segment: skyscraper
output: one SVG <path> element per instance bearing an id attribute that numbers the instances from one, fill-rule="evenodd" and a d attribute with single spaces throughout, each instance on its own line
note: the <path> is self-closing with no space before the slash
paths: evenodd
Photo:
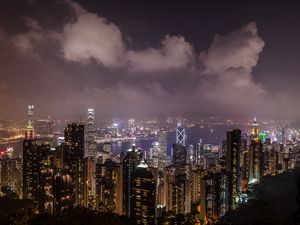
<path id="1" fill-rule="evenodd" d="M 193 159 L 195 159 L 194 155 L 195 151 L 194 150 L 194 146 L 193 144 L 189 144 L 187 150 L 187 163 L 189 163 L 193 165 L 194 165 L 195 160 Z"/>
<path id="2" fill-rule="evenodd" d="M 54 167 L 54 151 L 51 150 L 51 146 L 48 144 L 42 144 L 37 146 L 38 152 L 39 161 L 38 164 L 39 171 L 38 178 L 38 206 L 39 212 L 44 213 L 53 213 L 53 181 L 55 168 Z"/>
<path id="3" fill-rule="evenodd" d="M 38 181 L 39 167 L 38 168 L 39 162 L 39 155 L 37 146 L 37 142 L 35 136 L 34 130 L 29 121 L 29 124 L 25 133 L 25 138 L 23 142 L 23 198 L 29 199 L 37 202 Z"/>
<path id="4" fill-rule="evenodd" d="M 176 134 L 176 144 L 180 144 L 184 146 L 185 146 L 186 139 L 185 130 L 183 126 L 182 127 L 182 122 L 180 117 L 177 123 Z"/>
<path id="5" fill-rule="evenodd" d="M 203 144 L 202 139 L 200 139 L 196 146 L 195 153 L 195 165 L 201 165 L 203 156 L 202 153 L 203 155 Z"/>
<path id="6" fill-rule="evenodd" d="M 42 137 L 46 136 L 54 134 L 53 133 L 53 122 L 49 119 L 38 119 L 40 120 L 36 120 L 34 125 L 35 131 L 38 136 L 44 136 Z"/>
<path id="7" fill-rule="evenodd" d="M 162 169 L 166 166 L 167 160 L 167 134 L 166 130 L 160 130 L 158 133 L 158 142 L 159 154 L 158 169 L 160 170 L 164 170 Z"/>
<path id="8" fill-rule="evenodd" d="M 177 168 L 172 165 L 166 167 L 164 173 L 165 171 L 165 179 L 164 177 L 165 183 L 166 205 L 166 210 L 173 213 L 175 215 L 185 215 L 185 214 L 190 212 L 191 200 L 191 184 L 188 178 L 188 172 L 185 167 L 177 167 Z"/>
<path id="9" fill-rule="evenodd" d="M 96 165 L 96 207 L 99 211 L 104 212 L 111 212 L 119 214 L 123 214 L 123 191 L 122 186 L 123 182 L 122 175 L 123 171 L 122 170 L 122 165 L 114 162 L 110 159 L 108 159 L 103 163 L 99 160 Z"/>
<path id="10" fill-rule="evenodd" d="M 28 119 L 28 125 L 29 125 L 33 126 L 33 122 L 34 110 L 34 105 L 28 105 L 28 111 L 27 115 Z"/>
<path id="11" fill-rule="evenodd" d="M 86 181 L 85 190 L 85 206 L 92 208 L 96 207 L 95 206 L 96 185 L 95 176 L 96 166 L 97 148 L 97 144 L 95 141 L 95 113 L 94 109 L 90 108 L 89 107 L 87 114 L 86 136 L 85 155 L 84 165 L 84 169 Z"/>
<path id="12" fill-rule="evenodd" d="M 124 213 L 131 219 L 132 219 L 133 211 L 133 203 L 134 205 L 133 198 L 133 184 L 135 173 L 136 168 L 140 163 L 142 159 L 142 154 L 140 150 L 134 145 L 129 149 L 127 150 L 126 155 L 123 160 L 123 201 Z"/>
<path id="13" fill-rule="evenodd" d="M 229 177 L 228 188 L 228 204 L 229 210 L 232 210 L 237 208 L 239 201 L 241 192 L 241 188 L 240 159 L 241 135 L 241 131 L 238 129 L 235 129 L 227 132 L 226 147 L 227 145 L 226 162 L 226 173 L 227 171 Z"/>
<path id="14" fill-rule="evenodd" d="M 14 157 L 7 155 L 0 159 L 1 167 L 1 187 L 4 188 L 8 188 L 14 192 L 21 198 L 22 196 L 22 159 L 19 157 Z"/>
<path id="15" fill-rule="evenodd" d="M 200 217 L 204 224 L 213 224 L 218 221 L 219 221 L 222 216 L 224 216 L 227 210 L 227 191 L 226 187 L 227 181 L 227 177 L 225 173 L 216 173 L 208 172 L 208 174 L 204 176 L 201 180 L 201 208 Z"/>
<path id="16" fill-rule="evenodd" d="M 51 148 L 49 144 L 38 144 L 35 135 L 33 127 L 30 125 L 28 125 L 23 144 L 23 198 L 30 199 L 36 203 L 40 212 L 44 212 L 53 213 L 53 199 L 52 195 L 53 181 L 53 169 L 54 163 L 53 156 L 50 152 Z"/>
<path id="17" fill-rule="evenodd" d="M 158 168 L 159 160 L 160 149 L 159 148 L 159 143 L 157 142 L 153 142 L 151 148 L 149 150 L 149 157 L 147 157 L 147 161 L 151 167 Z"/>
<path id="18" fill-rule="evenodd" d="M 54 202 L 54 208 L 53 212 L 56 214 L 60 214 L 63 210 L 67 208 L 72 207 L 74 203 L 72 198 L 73 190 L 73 186 L 72 177 L 67 173 L 60 169 L 59 168 L 54 178 L 53 194 Z"/>
<path id="19" fill-rule="evenodd" d="M 181 144 L 173 144 L 173 165 L 177 167 L 178 166 L 182 166 L 186 164 L 186 160 L 187 154 L 185 147 Z"/>
<path id="20" fill-rule="evenodd" d="M 38 207 L 39 212 L 43 212 L 53 213 L 53 186 L 54 164 L 54 156 L 51 151 L 51 146 L 48 144 L 39 144 L 36 138 L 35 131 L 33 125 L 33 112 L 34 106 L 29 104 L 28 109 L 28 125 L 25 133 L 25 137 L 23 143 L 23 198 L 29 199 L 36 203 Z"/>
<path id="21" fill-rule="evenodd" d="M 84 187 L 84 206 L 89 208 L 91 209 L 95 209 L 96 207 L 95 201 L 96 189 L 96 159 L 92 157 L 86 157 L 85 156 L 83 165 L 84 169 L 84 178 L 86 181 Z"/>
<path id="22" fill-rule="evenodd" d="M 133 184 L 133 194 L 134 198 L 133 211 L 133 217 L 136 224 L 147 225 L 155 225 L 156 199 L 156 185 L 154 177 L 152 173 L 149 169 L 147 164 L 143 161 L 142 161 L 137 167 L 135 173 Z"/>
<path id="23" fill-rule="evenodd" d="M 257 117 L 255 117 L 251 125 L 251 139 L 256 138 L 258 138 L 259 131 L 258 126 L 259 126 L 257 121 L 256 118 Z"/>
<path id="24" fill-rule="evenodd" d="M 86 143 L 85 156 L 88 157 L 96 158 L 96 150 L 95 133 L 95 113 L 94 109 L 90 108 L 88 109 L 87 118 L 87 126 Z"/>
<path id="25" fill-rule="evenodd" d="M 254 183 L 260 180 L 261 176 L 265 175 L 264 174 L 264 165 L 263 150 L 263 146 L 260 140 L 256 138 L 252 140 L 251 141 L 251 142 L 248 155 L 249 159 L 249 183 Z"/>
<path id="26" fill-rule="evenodd" d="M 191 197 L 192 199 L 192 203 L 198 203 L 200 202 L 201 194 L 201 179 L 203 178 L 204 174 L 205 171 L 199 166 L 195 167 L 194 167 L 192 171 L 191 177 L 192 193 Z"/>
<path id="27" fill-rule="evenodd" d="M 63 162 L 64 168 L 71 177 L 73 189 L 72 198 L 74 205 L 84 206 L 84 187 L 85 183 L 84 176 L 84 159 L 83 161 L 84 155 L 84 126 L 76 123 L 72 123 L 67 126 L 64 131 L 65 135 L 65 141 L 63 145 Z"/>

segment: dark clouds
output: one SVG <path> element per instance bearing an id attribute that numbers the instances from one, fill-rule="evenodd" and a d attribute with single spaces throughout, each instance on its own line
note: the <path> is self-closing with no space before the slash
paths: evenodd
<path id="1" fill-rule="evenodd" d="M 83 114 L 88 107 L 94 107 L 101 116 L 167 115 L 172 114 L 251 116 L 291 117 L 298 118 L 299 106 L 295 106 L 294 101 L 298 99 L 299 93 L 288 94 L 284 92 L 271 94 L 266 85 L 257 81 L 253 74 L 253 70 L 256 66 L 267 42 L 260 36 L 256 23 L 250 20 L 248 24 L 241 24 L 240 28 L 221 34 L 217 34 L 213 37 L 211 45 L 200 51 L 196 51 L 195 44 L 190 42 L 183 34 L 172 34 L 167 31 L 154 43 L 144 48 L 135 49 L 131 46 L 140 46 L 139 41 L 133 36 L 129 37 L 117 24 L 102 16 L 100 12 L 91 12 L 74 1 L 67 0 L 53 3 L 51 7 L 63 8 L 66 19 L 48 23 L 49 19 L 43 19 L 39 20 L 38 16 L 26 15 L 20 15 L 19 22 L 23 28 L 16 32 L 12 32 L 0 27 L 0 64 L 1 68 L 0 103 L 3 107 L 0 115 L 9 116 L 20 116 L 25 112 L 26 104 L 32 103 L 36 105 L 37 110 L 43 115 L 70 116 Z M 41 1 L 30 1 L 29 5 L 36 6 Z M 46 18 L 51 17 L 52 11 Z"/>

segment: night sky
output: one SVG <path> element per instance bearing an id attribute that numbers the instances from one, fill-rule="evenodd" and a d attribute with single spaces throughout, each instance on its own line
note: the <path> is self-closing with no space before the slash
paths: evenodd
<path id="1" fill-rule="evenodd" d="M 243 116 L 273 118 L 300 119 L 300 12 L 300 4 L 295 1 L 211 1 L 169 1 L 82 0 L 78 1 L 64 0 L 5 0 L 0 3 L 0 116 L 11 118 L 19 118 L 25 115 L 27 104 L 35 104 L 37 115 L 67 118 L 84 114 L 89 106 L 95 108 L 98 117 L 163 116 L 167 115 L 200 116 L 215 115 L 235 117 Z"/>

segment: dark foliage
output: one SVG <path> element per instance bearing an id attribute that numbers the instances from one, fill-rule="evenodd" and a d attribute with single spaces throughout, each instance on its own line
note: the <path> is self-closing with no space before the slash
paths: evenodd
<path id="1" fill-rule="evenodd" d="M 294 171 L 285 173 L 275 176 L 266 177 L 255 187 L 251 197 L 252 199 L 246 204 L 242 205 L 235 211 L 234 211 L 230 217 L 233 225 L 297 225 L 297 215 L 299 214 L 300 204 L 299 197 L 300 189 L 300 170 L 298 169 Z"/>
<path id="2" fill-rule="evenodd" d="M 62 225 L 125 225 L 129 224 L 128 219 L 124 216 L 119 216 L 115 214 L 111 213 L 102 213 L 94 211 L 84 208 L 80 207 L 76 208 L 72 208 L 64 210 L 61 215 L 37 214 L 32 206 L 31 202 L 26 200 L 22 200 L 12 199 L 8 197 L 0 198 L 0 224 L 3 225 Z"/>

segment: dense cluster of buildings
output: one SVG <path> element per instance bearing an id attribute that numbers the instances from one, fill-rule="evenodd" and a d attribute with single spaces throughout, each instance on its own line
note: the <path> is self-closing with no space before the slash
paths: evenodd
<path id="1" fill-rule="evenodd" d="M 30 199 L 36 203 L 37 208 L 40 213 L 47 213 L 60 214 L 66 207 L 81 206 L 102 212 L 111 212 L 121 215 L 126 215 L 132 223 L 147 225 L 167 222 L 171 224 L 184 224 L 188 215 L 194 212 L 193 217 L 196 224 L 216 224 L 228 213 L 235 209 L 242 203 L 247 201 L 247 195 L 253 184 L 259 182 L 263 176 L 274 175 L 293 169 L 300 159 L 298 142 L 294 139 L 279 142 L 271 141 L 264 132 L 259 132 L 258 124 L 255 119 L 251 126 L 251 132 L 247 134 L 238 129 L 228 131 L 224 145 L 218 148 L 203 144 L 201 140 L 195 144 L 187 144 L 184 126 L 179 119 L 176 130 L 176 141 L 173 145 L 170 159 L 167 150 L 167 131 L 162 129 L 157 132 L 157 139 L 149 150 L 145 151 L 134 145 L 117 157 L 112 154 L 110 143 L 104 144 L 102 150 L 98 153 L 95 138 L 95 111 L 89 108 L 85 124 L 77 123 L 68 124 L 64 130 L 64 137 L 58 139 L 55 145 L 37 137 L 33 120 L 33 106 L 28 107 L 28 124 L 23 144 L 23 158 L 15 158 L 10 154 L 1 157 L 1 186 L 9 188 L 22 198 Z M 133 121 L 129 121 L 129 131 L 134 133 Z M 45 124 L 43 132 L 48 134 L 49 130 Z"/>

